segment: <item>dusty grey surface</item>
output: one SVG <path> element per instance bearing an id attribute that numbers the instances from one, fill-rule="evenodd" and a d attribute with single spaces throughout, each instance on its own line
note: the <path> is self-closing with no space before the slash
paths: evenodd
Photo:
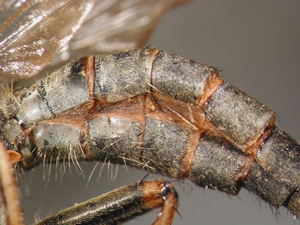
<path id="1" fill-rule="evenodd" d="M 281 1 L 199 0 L 169 12 L 160 23 L 149 42 L 150 45 L 200 61 L 219 68 L 223 71 L 221 75 L 223 79 L 264 103 L 276 111 L 278 115 L 277 126 L 291 135 L 296 139 L 300 141 L 300 100 L 300 75 L 299 70 L 300 48 L 300 0 Z M 286 210 L 280 210 L 281 217 L 277 218 L 268 205 L 257 200 L 256 196 L 250 194 L 246 191 L 242 191 L 238 197 L 231 197 L 215 191 L 204 190 L 187 182 L 183 184 L 177 184 L 176 187 L 180 195 L 179 211 L 181 218 L 176 214 L 174 224 L 221 224 L 225 225 L 240 224 L 250 225 L 255 224 L 300 224 L 298 220 L 294 221 L 292 215 L 286 214 Z M 98 172 L 94 174 L 87 186 L 87 180 L 94 165 L 84 162 L 85 178 L 78 176 L 74 169 L 72 175 L 68 168 L 63 180 L 55 182 L 54 176 L 50 181 L 42 179 L 44 171 L 41 165 L 32 172 L 26 174 L 27 184 L 23 184 L 24 190 L 29 189 L 23 193 L 23 207 L 29 225 L 34 215 L 41 216 L 87 199 L 117 187 L 139 180 L 144 176 L 146 172 L 138 172 L 120 167 L 114 181 L 109 177 L 106 168 L 98 180 Z M 146 217 L 137 218 L 126 224 L 150 224 L 156 214 L 152 214 Z M 95 171 L 101 170 L 100 164 Z M 116 168 L 110 166 L 110 170 Z"/>

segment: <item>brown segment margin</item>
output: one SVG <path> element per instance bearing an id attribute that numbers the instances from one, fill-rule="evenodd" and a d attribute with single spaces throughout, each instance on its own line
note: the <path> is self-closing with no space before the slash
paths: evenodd
<path id="1" fill-rule="evenodd" d="M 205 86 L 203 95 L 198 99 L 198 103 L 200 107 L 203 107 L 204 105 L 208 100 L 214 93 L 224 81 L 218 76 L 218 72 L 217 70 L 213 70 L 212 73 L 212 78 L 207 80 L 207 82 Z"/>

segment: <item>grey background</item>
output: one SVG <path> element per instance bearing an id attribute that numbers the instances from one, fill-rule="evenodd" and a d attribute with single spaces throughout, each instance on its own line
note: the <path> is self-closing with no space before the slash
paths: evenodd
<path id="1" fill-rule="evenodd" d="M 300 48 L 300 0 L 283 1 L 275 0 L 256 1 L 234 0 L 198 0 L 169 12 L 162 20 L 149 41 L 150 45 L 200 61 L 219 68 L 223 71 L 221 75 L 223 79 L 264 103 L 277 112 L 279 120 L 277 126 L 292 135 L 295 139 L 300 140 L 300 116 L 300 91 L 299 87 L 300 81 L 299 70 Z M 33 216 L 42 217 L 48 213 L 53 212 L 126 184 L 137 181 L 146 174 L 142 171 L 136 171 L 119 167 L 115 181 L 107 174 L 112 174 L 116 167 L 111 165 L 108 173 L 106 165 L 101 177 L 97 179 L 101 164 L 88 183 L 87 180 L 95 164 L 83 163 L 85 178 L 78 176 L 76 171 L 70 172 L 69 168 L 61 181 L 55 182 L 54 173 L 51 179 L 43 180 L 44 171 L 41 165 L 33 171 L 25 174 L 26 178 L 20 178 L 23 194 L 22 199 L 28 225 L 33 222 Z M 292 216 L 284 210 L 279 210 L 281 216 L 277 217 L 268 204 L 259 201 L 256 197 L 243 190 L 238 197 L 231 197 L 216 191 L 205 190 L 187 182 L 183 184 L 177 183 L 176 187 L 180 194 L 179 211 L 181 218 L 176 214 L 174 224 L 243 224 L 247 225 L 256 224 L 300 224 L 298 220 L 294 221 Z M 155 213 L 145 217 L 140 217 L 127 224 L 150 224 L 155 217 Z"/>

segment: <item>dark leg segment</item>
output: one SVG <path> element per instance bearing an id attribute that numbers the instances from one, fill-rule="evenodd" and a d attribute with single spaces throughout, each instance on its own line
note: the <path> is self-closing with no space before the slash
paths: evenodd
<path id="1" fill-rule="evenodd" d="M 152 181 L 143 181 L 122 187 L 115 190 L 69 208 L 50 216 L 37 224 L 38 225 L 54 225 L 58 224 L 65 225 L 70 224 L 75 225 L 108 224 L 117 224 L 120 222 L 128 220 L 133 217 L 140 215 L 158 207 L 162 207 L 158 217 L 153 223 L 153 225 L 170 225 L 177 207 L 177 195 L 172 184 L 161 180 L 154 180 Z"/>

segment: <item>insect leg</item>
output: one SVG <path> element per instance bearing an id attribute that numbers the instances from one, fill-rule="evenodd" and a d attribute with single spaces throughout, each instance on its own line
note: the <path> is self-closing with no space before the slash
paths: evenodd
<path id="1" fill-rule="evenodd" d="M 17 189 L 14 178 L 10 160 L 7 151 L 4 147 L 3 143 L 0 140 L 0 224 L 8 224 L 23 225 L 23 221 Z"/>
<path id="2" fill-rule="evenodd" d="M 125 221 L 135 216 L 140 215 L 158 207 L 162 207 L 158 217 L 153 223 L 153 225 L 170 225 L 177 207 L 177 194 L 174 189 L 172 183 L 159 180 L 153 180 L 151 181 L 143 181 L 122 187 L 107 193 L 71 207 L 52 215 L 38 223 L 37 225 L 64 224 L 117 224 L 122 221 Z"/>

